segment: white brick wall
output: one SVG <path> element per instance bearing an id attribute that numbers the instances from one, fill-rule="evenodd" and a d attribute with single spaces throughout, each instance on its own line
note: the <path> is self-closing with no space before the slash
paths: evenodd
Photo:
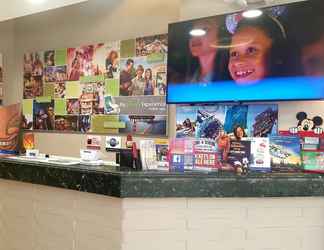
<path id="1" fill-rule="evenodd" d="M 43 186 L 11 181 L 0 180 L 0 250 L 120 250 L 121 232 L 121 199 L 98 195 Z"/>
<path id="2" fill-rule="evenodd" d="M 319 250 L 324 250 L 324 198 L 215 198 L 187 198 L 149 199 L 122 199 L 17 182 L 0 180 L 0 250 Z"/>
<path id="3" fill-rule="evenodd" d="M 324 198 L 235 198 L 231 199 L 223 198 L 194 198 L 192 199 L 124 199 L 123 204 L 123 236 L 122 249 L 130 250 L 163 249 L 202 250 L 324 250 Z M 174 248 L 169 246 L 174 244 Z"/>

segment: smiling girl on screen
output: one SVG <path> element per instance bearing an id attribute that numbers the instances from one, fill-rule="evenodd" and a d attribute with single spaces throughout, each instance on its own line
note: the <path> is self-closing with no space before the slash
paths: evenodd
<path id="1" fill-rule="evenodd" d="M 200 29 L 204 30 L 207 34 L 199 36 L 190 36 L 188 44 L 190 55 L 190 61 L 189 72 L 187 73 L 188 81 L 193 83 L 202 82 L 212 82 L 218 80 L 224 80 L 228 79 L 228 72 L 226 67 L 228 59 L 228 50 L 223 48 L 221 39 L 226 40 L 227 37 L 223 17 L 213 17 L 211 18 L 206 18 L 193 21 L 191 30 Z"/>
<path id="2" fill-rule="evenodd" d="M 287 57 L 286 36 L 285 29 L 278 19 L 265 13 L 258 18 L 244 18 L 238 23 L 235 31 L 232 37 L 232 41 L 230 47 L 228 69 L 233 80 L 238 84 L 244 84 L 255 83 L 265 78 L 272 77 L 279 77 L 284 75 L 288 72 L 282 72 L 282 70 L 286 64 Z"/>

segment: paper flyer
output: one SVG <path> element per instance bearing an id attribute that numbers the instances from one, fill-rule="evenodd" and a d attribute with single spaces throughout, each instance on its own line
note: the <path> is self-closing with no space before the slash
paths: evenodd
<path id="1" fill-rule="evenodd" d="M 251 142 L 251 155 L 252 155 L 250 164 L 249 165 L 249 169 L 253 171 L 268 172 L 272 171 L 271 170 L 271 166 L 270 147 L 269 138 L 259 138 L 253 137 L 255 138 L 250 138 Z"/>

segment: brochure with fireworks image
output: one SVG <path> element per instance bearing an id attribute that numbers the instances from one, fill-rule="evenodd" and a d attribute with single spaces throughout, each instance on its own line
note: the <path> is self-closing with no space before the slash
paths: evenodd
<path id="1" fill-rule="evenodd" d="M 299 171 L 302 169 L 301 154 L 300 138 L 292 136 L 270 136 L 270 145 L 271 165 L 272 171 L 288 172 L 293 171 Z"/>

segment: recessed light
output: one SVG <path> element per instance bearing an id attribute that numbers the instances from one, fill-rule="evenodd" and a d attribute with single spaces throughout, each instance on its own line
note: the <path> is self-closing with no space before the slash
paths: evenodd
<path id="1" fill-rule="evenodd" d="M 260 16 L 264 13 L 261 10 L 257 9 L 250 9 L 252 10 L 247 10 L 242 13 L 243 17 L 248 18 L 255 18 Z"/>
<path id="2" fill-rule="evenodd" d="M 45 2 L 47 0 L 28 0 L 30 3 L 35 4 L 40 4 Z"/>
<path id="3" fill-rule="evenodd" d="M 192 36 L 204 36 L 206 33 L 207 32 L 203 29 L 193 29 L 188 33 Z"/>

